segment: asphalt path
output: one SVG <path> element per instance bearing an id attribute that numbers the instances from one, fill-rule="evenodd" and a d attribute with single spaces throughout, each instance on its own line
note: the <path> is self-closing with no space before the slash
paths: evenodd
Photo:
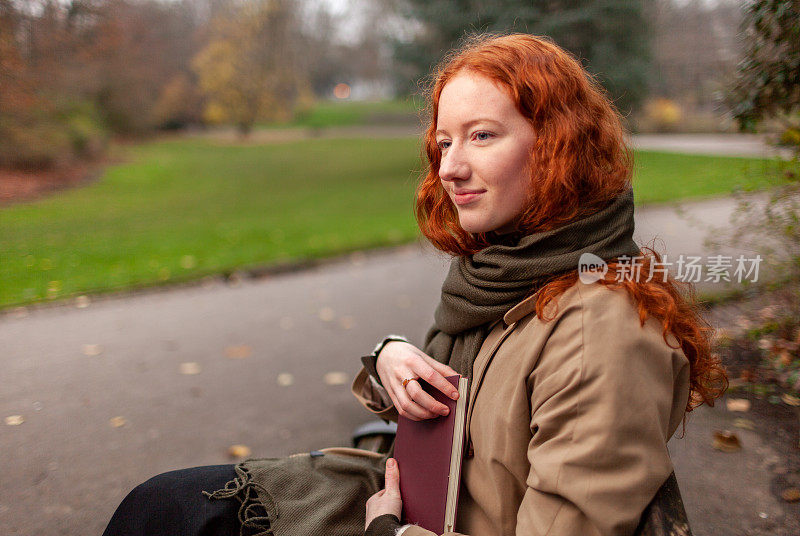
<path id="1" fill-rule="evenodd" d="M 360 366 L 359 358 L 387 333 L 403 333 L 419 346 L 431 321 L 449 259 L 418 243 L 397 248 L 352 254 L 301 271 L 226 282 L 217 278 L 168 290 L 95 298 L 46 307 L 19 309 L 0 315 L 0 417 L 22 416 L 22 425 L 0 424 L 0 527 L 9 535 L 58 534 L 71 536 L 100 534 L 118 503 L 133 486 L 158 473 L 184 467 L 236 462 L 227 452 L 231 444 L 247 445 L 255 456 L 278 456 L 349 443 L 353 428 L 371 419 L 348 392 L 351 379 Z M 782 503 L 771 488 L 770 466 L 780 454 L 758 434 L 741 429 L 742 451 L 725 455 L 711 448 L 711 431 L 730 426 L 733 416 L 719 405 L 693 412 L 683 438 L 673 438 L 669 445 L 695 534 L 797 534 L 797 506 Z M 637 209 L 637 240 L 643 244 L 658 238 L 662 253 L 707 255 L 704 224 L 722 224 L 733 208 L 730 200 L 714 199 L 682 205 Z M 722 253 L 736 254 L 731 246 Z"/>

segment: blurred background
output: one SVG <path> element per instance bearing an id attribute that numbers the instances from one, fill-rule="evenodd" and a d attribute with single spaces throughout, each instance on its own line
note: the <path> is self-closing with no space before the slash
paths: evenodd
<path id="1" fill-rule="evenodd" d="M 349 444 L 352 428 L 370 419 L 348 392 L 362 355 L 387 333 L 403 333 L 419 346 L 430 322 L 449 260 L 423 244 L 413 216 L 414 188 L 424 168 L 419 137 L 427 115 L 423 95 L 432 68 L 449 49 L 470 33 L 515 31 L 548 36 L 571 53 L 602 83 L 623 117 L 636 159 L 637 240 L 668 256 L 680 276 L 679 255 L 700 258 L 707 271 L 692 281 L 716 331 L 715 345 L 729 370 L 731 387 L 721 403 L 692 413 L 684 438 L 669 442 L 689 516 L 697 534 L 800 534 L 800 358 L 800 198 L 798 194 L 800 131 L 800 6 L 792 0 L 552 0 L 0 0 L 0 385 L 0 450 L 0 523 L 6 534 L 99 534 L 126 491 L 152 475 L 168 470 Z"/>

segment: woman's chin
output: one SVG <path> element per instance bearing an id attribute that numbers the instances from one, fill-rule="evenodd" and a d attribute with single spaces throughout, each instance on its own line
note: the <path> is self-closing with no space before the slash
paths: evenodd
<path id="1" fill-rule="evenodd" d="M 491 226 L 485 225 L 476 224 L 473 222 L 460 222 L 461 228 L 465 231 L 472 234 L 485 233 L 491 231 Z"/>
<path id="2" fill-rule="evenodd" d="M 497 226 L 497 224 L 481 221 L 459 220 L 459 224 L 464 231 L 473 234 L 494 232 L 500 234 L 513 231 L 511 228 L 507 229 L 508 225 Z"/>

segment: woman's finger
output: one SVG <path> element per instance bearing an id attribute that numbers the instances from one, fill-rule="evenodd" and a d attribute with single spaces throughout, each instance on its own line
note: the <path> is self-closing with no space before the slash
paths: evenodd
<path id="1" fill-rule="evenodd" d="M 411 399 L 424 408 L 438 415 L 445 415 L 449 413 L 449 410 L 446 405 L 437 401 L 429 394 L 425 391 L 417 381 L 409 382 L 406 389 Z"/>
<path id="2" fill-rule="evenodd" d="M 424 380 L 439 390 L 452 399 L 457 399 L 458 393 L 454 386 L 437 370 L 426 362 L 423 360 L 417 363 L 415 367 L 416 376 Z M 433 409 L 431 406 L 427 405 L 428 409 Z M 419 402 L 421 400 L 415 399 Z"/>
<path id="3" fill-rule="evenodd" d="M 405 416 L 413 420 L 421 420 L 433 418 L 439 416 L 438 414 L 430 411 L 416 403 L 411 397 L 406 388 L 402 387 L 402 382 L 398 382 L 393 385 L 391 396 L 393 395 L 393 400 L 397 409 L 402 411 Z M 409 382 L 408 386 L 418 382 Z M 408 378 L 413 377 L 409 374 Z"/>
<path id="4" fill-rule="evenodd" d="M 419 354 L 428 364 L 439 372 L 444 376 L 450 376 L 457 375 L 460 374 L 446 364 L 440 362 L 424 353 L 425 352 L 420 351 Z"/>

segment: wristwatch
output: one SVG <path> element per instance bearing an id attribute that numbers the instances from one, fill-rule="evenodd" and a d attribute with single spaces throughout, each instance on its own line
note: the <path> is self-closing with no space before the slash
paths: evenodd
<path id="1" fill-rule="evenodd" d="M 401 335 L 390 334 L 377 344 L 371 354 L 361 357 L 362 364 L 372 377 L 382 386 L 381 381 L 376 369 L 376 366 L 378 355 L 385 345 L 392 341 L 409 342 L 407 338 Z"/>

